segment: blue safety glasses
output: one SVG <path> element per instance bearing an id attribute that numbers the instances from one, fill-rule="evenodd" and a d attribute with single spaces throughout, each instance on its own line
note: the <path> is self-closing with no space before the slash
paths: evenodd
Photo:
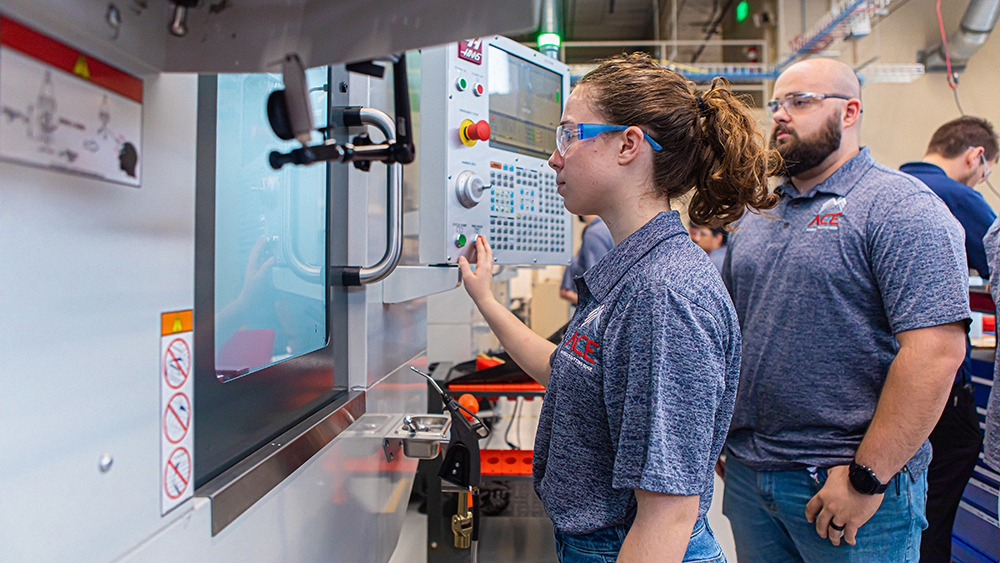
<path id="1" fill-rule="evenodd" d="M 623 131 L 629 128 L 628 126 L 603 124 L 578 124 L 574 127 L 569 127 L 562 125 L 558 126 L 556 130 L 557 151 L 564 156 L 569 147 L 578 140 L 588 139 L 595 137 L 601 133 L 613 131 Z M 659 151 L 663 148 L 647 134 L 643 132 L 644 137 L 655 151 Z"/>

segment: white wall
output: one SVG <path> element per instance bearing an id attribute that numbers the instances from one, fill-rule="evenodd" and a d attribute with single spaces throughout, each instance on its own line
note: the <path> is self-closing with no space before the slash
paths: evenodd
<path id="1" fill-rule="evenodd" d="M 906 162 L 921 159 L 932 134 L 941 124 L 960 116 L 944 73 L 926 74 L 911 84 L 874 84 L 863 88 L 862 143 L 871 147 L 872 153 L 879 162 L 895 168 Z M 888 8 L 899 8 L 876 26 L 871 34 L 857 43 L 841 42 L 831 45 L 830 49 L 840 51 L 840 59 L 851 65 L 860 64 L 877 55 L 882 56 L 878 63 L 915 63 L 918 50 L 930 48 L 941 42 L 934 0 L 909 0 L 900 6 L 900 0 L 895 0 Z M 995 31 L 980 51 L 973 57 L 960 77 L 958 95 L 966 114 L 983 117 L 1000 127 L 1000 32 Z M 787 50 L 787 41 L 800 32 L 800 1 L 783 0 L 781 29 L 783 41 L 779 48 Z M 963 0 L 943 2 L 942 13 L 946 32 L 954 33 L 968 4 Z M 807 0 L 807 23 L 811 26 L 829 6 L 825 0 Z M 1000 209 L 1000 199 L 984 184 L 978 187 L 995 210 Z"/>

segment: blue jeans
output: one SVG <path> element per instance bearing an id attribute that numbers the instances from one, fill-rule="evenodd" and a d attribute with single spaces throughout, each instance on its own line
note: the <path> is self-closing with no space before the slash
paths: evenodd
<path id="1" fill-rule="evenodd" d="M 623 525 L 580 535 L 568 534 L 555 530 L 555 540 L 557 555 L 560 563 L 615 563 L 629 528 Z M 705 519 L 701 519 L 696 523 L 683 560 L 684 563 L 726 563 L 726 558 Z"/>
<path id="2" fill-rule="evenodd" d="M 729 455 L 726 465 L 723 504 L 723 512 L 730 520 L 738 556 L 741 561 L 776 563 L 830 562 L 861 563 L 916 563 L 919 559 L 921 534 L 927 523 L 925 512 L 927 486 L 926 472 L 915 475 L 908 472 L 900 473 L 891 480 L 878 510 L 857 532 L 855 547 L 843 542 L 837 547 L 818 535 L 814 526 L 805 519 L 805 505 L 820 489 L 827 477 L 826 469 L 819 469 L 815 478 L 806 470 L 791 471 L 755 472 Z"/>

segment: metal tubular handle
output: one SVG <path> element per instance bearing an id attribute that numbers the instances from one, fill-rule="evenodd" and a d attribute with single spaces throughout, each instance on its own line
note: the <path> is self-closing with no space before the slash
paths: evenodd
<path id="1" fill-rule="evenodd" d="M 381 259 L 373 266 L 360 268 L 357 274 L 357 284 L 364 285 L 375 283 L 389 276 L 397 266 L 401 257 L 402 241 L 403 200 L 402 195 L 402 164 L 394 163 L 388 166 L 387 175 L 387 217 L 386 250 Z M 373 125 L 382 131 L 386 138 L 385 143 L 391 145 L 396 142 L 396 129 L 392 118 L 383 112 L 370 108 L 361 108 L 360 113 L 361 121 L 366 124 Z M 348 276 L 345 271 L 345 282 Z"/>

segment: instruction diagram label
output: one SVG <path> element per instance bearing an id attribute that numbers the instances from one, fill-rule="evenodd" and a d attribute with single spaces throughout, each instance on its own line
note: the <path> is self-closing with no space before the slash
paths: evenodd
<path id="1" fill-rule="evenodd" d="M 136 187 L 140 185 L 142 157 L 142 102 L 143 82 L 139 79 L 3 15 L 0 22 L 0 158 L 75 173 Z"/>

